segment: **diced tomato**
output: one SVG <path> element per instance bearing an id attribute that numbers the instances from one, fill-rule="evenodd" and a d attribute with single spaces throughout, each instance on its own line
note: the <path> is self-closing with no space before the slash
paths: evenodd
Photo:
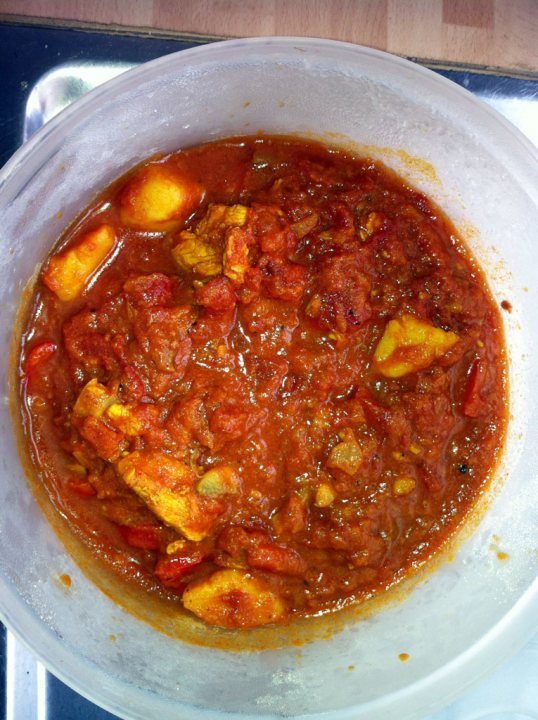
<path id="1" fill-rule="evenodd" d="M 301 299 L 306 287 L 307 281 L 307 272 L 305 268 L 299 265 L 289 263 L 279 258 L 272 258 L 269 256 L 265 256 L 260 260 L 260 265 L 264 277 L 263 282 L 269 295 L 273 298 L 296 302 Z"/>
<path id="2" fill-rule="evenodd" d="M 154 273 L 150 275 L 142 275 L 131 278 L 125 282 L 124 289 L 130 301 L 134 304 L 143 307 L 165 305 L 171 301 L 175 284 L 177 280 L 161 273 Z"/>
<path id="3" fill-rule="evenodd" d="M 129 353 L 128 355 L 127 339 L 126 335 L 122 333 L 116 333 L 111 337 L 110 344 L 111 348 L 119 361 L 123 364 L 128 364 L 130 360 Z"/>
<path id="4" fill-rule="evenodd" d="M 161 372 L 170 373 L 184 368 L 183 360 L 190 352 L 190 342 L 187 336 L 187 332 L 194 319 L 194 313 L 191 307 L 182 305 L 183 306 L 168 307 L 154 306 L 137 309 L 134 321 L 134 332 L 139 349 L 152 360 Z"/>
<path id="5" fill-rule="evenodd" d="M 195 294 L 195 298 L 197 303 L 215 312 L 223 312 L 231 310 L 236 306 L 237 298 L 233 286 L 229 279 L 223 276 L 219 276 L 212 279 L 202 286 L 196 289 Z"/>
<path id="6" fill-rule="evenodd" d="M 287 254 L 292 251 L 297 241 L 297 236 L 289 226 L 283 214 L 278 206 L 261 206 L 255 206 L 255 212 L 253 216 L 253 222 L 255 234 L 257 237 L 262 252 L 275 256 L 281 256 Z"/>
<path id="7" fill-rule="evenodd" d="M 265 544 L 250 548 L 247 553 L 247 562 L 251 567 L 285 575 L 300 575 L 305 572 L 307 566 L 305 561 L 296 551 L 291 548 L 270 544 Z"/>
<path id="8" fill-rule="evenodd" d="M 157 561 L 154 571 L 155 575 L 164 587 L 171 589 L 177 589 L 182 590 L 185 585 L 184 576 L 187 572 L 201 563 L 205 558 L 205 554 L 201 549 L 193 548 L 189 551 L 183 551 L 179 554 L 173 555 L 169 557 L 163 557 Z"/>
<path id="9" fill-rule="evenodd" d="M 233 326 L 235 319 L 235 310 L 231 310 L 216 312 L 211 311 L 207 308 L 202 308 L 196 324 L 190 331 L 190 337 L 194 345 L 197 346 L 204 344 L 210 340 L 225 337 L 229 334 Z"/>
<path id="10" fill-rule="evenodd" d="M 245 358 L 245 365 L 250 375 L 254 381 L 256 390 L 259 396 L 270 397 L 274 397 L 285 379 L 290 366 L 288 361 L 283 359 L 268 360 L 257 356 Z"/>
<path id="11" fill-rule="evenodd" d="M 486 368 L 484 359 L 477 358 L 472 363 L 468 372 L 467 381 L 462 404 L 462 412 L 468 417 L 475 417 L 481 414 L 483 403 L 481 396 L 481 390 L 484 384 Z"/>
<path id="12" fill-rule="evenodd" d="M 235 289 L 240 303 L 247 305 L 258 299 L 261 293 L 262 275 L 260 268 L 256 267 L 249 267 L 245 274 L 243 285 L 239 288 Z"/>
<path id="13" fill-rule="evenodd" d="M 269 536 L 264 530 L 249 529 L 236 525 L 230 525 L 222 530 L 217 541 L 217 547 L 225 551 L 233 556 L 244 550 L 255 547 L 261 544 L 267 544 L 270 540 Z"/>
<path id="14" fill-rule="evenodd" d="M 308 513 L 306 505 L 298 496 L 293 494 L 288 497 L 272 519 L 273 524 L 278 534 L 294 534 L 302 531 L 305 527 L 307 523 Z"/>
<path id="15" fill-rule="evenodd" d="M 138 373 L 133 365 L 127 365 L 122 369 L 121 384 L 126 399 L 132 401 L 139 401 L 143 396 L 145 392 L 144 385 Z"/>
<path id="16" fill-rule="evenodd" d="M 242 412 L 238 406 L 234 405 L 223 405 L 216 409 L 209 421 L 209 428 L 212 433 L 224 433 L 228 440 L 232 440 L 239 439 L 244 434 L 247 417 L 246 413 Z"/>
<path id="17" fill-rule="evenodd" d="M 118 529 L 124 540 L 133 547 L 151 550 L 157 550 L 160 546 L 160 539 L 161 533 L 160 528 L 154 525 L 146 524 L 142 525 L 122 526 Z"/>
<path id="18" fill-rule="evenodd" d="M 88 328 L 93 321 L 90 313 L 84 312 L 73 318 L 64 325 L 64 346 L 71 361 L 75 364 L 81 366 L 86 370 L 92 372 L 101 369 L 107 372 L 115 372 L 118 367 L 118 361 L 110 340 L 103 335 Z"/>

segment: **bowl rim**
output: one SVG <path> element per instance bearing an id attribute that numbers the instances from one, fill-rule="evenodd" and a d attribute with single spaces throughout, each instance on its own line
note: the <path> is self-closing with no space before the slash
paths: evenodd
<path id="1" fill-rule="evenodd" d="M 465 88 L 419 63 L 395 54 L 349 42 L 312 37 L 290 36 L 259 36 L 254 37 L 220 40 L 176 51 L 162 56 L 128 69 L 93 89 L 64 109 L 49 121 L 16 151 L 0 170 L 0 191 L 8 178 L 33 150 L 36 144 L 40 144 L 70 118 L 74 119 L 83 114 L 86 106 L 99 98 L 104 99 L 114 94 L 116 88 L 135 78 L 141 79 L 147 74 L 151 74 L 154 68 L 167 65 L 180 57 L 183 59 L 202 54 L 210 59 L 212 54 L 219 54 L 229 48 L 250 48 L 262 46 L 278 45 L 283 48 L 300 50 L 300 45 L 307 45 L 311 49 L 339 49 L 353 54 L 360 53 L 383 61 L 394 66 L 406 67 L 418 74 L 430 79 L 434 78 L 452 92 L 479 108 L 497 123 L 501 124 L 523 147 L 538 163 L 538 148 L 516 127 L 496 110 L 478 98 Z"/>

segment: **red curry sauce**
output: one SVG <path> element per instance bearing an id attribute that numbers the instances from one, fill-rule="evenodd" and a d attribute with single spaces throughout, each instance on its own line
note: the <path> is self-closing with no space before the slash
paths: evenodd
<path id="1" fill-rule="evenodd" d="M 384 168 L 367 160 L 295 138 L 233 138 L 150 160 L 105 192 L 60 243 L 40 275 L 23 337 L 21 366 L 25 426 L 32 459 L 54 503 L 97 555 L 144 590 L 172 596 L 207 623 L 230 627 L 256 626 L 334 610 L 388 587 L 434 554 L 463 519 L 487 481 L 503 441 L 506 397 L 502 335 L 498 312 L 483 279 L 447 220 L 431 202 Z"/>

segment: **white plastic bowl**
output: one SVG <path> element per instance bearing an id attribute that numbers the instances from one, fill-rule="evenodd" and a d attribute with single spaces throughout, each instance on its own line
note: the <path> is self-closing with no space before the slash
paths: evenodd
<path id="1" fill-rule="evenodd" d="M 4 349 L 1 383 L 0 450 L 0 602 L 2 619 L 54 673 L 85 696 L 121 717 L 198 720 L 223 718 L 226 713 L 243 713 L 243 719 L 326 713 L 327 720 L 342 718 L 420 718 L 450 700 L 518 648 L 535 629 L 538 616 L 537 560 L 538 492 L 535 429 L 538 425 L 538 314 L 535 291 L 538 286 L 538 268 L 534 245 L 538 223 L 537 155 L 535 149 L 501 117 L 455 85 L 429 71 L 394 56 L 348 44 L 300 38 L 264 38 L 217 43 L 171 55 L 133 70 L 97 89 L 45 126 L 5 167 L 0 176 L 0 341 Z M 353 142 L 398 171 L 433 198 L 447 212 L 486 269 L 496 298 L 510 300 L 514 312 L 504 315 L 510 359 L 511 420 L 500 488 L 492 494 L 490 505 L 473 535 L 460 547 L 453 562 L 442 565 L 400 603 L 350 625 L 330 638 L 295 647 L 252 653 L 234 653 L 175 641 L 125 612 L 88 580 L 66 552 L 34 500 L 22 470 L 8 404 L 10 371 L 7 355 L 22 290 L 61 232 L 103 187 L 146 156 L 222 136 L 260 131 L 271 133 L 308 133 L 343 145 Z M 57 579 L 64 572 L 74 581 L 69 592 Z M 494 548 L 507 552 L 508 560 L 499 562 Z M 405 664 L 397 659 L 402 651 L 411 656 Z"/>

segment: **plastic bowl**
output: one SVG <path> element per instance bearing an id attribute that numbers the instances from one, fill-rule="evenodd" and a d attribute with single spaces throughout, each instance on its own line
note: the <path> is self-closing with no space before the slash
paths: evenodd
<path id="1" fill-rule="evenodd" d="M 505 456 L 487 508 L 472 536 L 462 543 L 452 562 L 443 564 L 404 599 L 323 639 L 298 647 L 247 653 L 197 646 L 169 638 L 123 610 L 89 581 L 66 551 L 35 502 L 22 468 L 8 402 L 11 371 L 5 351 L 1 374 L 0 600 L 2 619 L 53 672 L 78 691 L 114 713 L 127 718 L 210 720 L 241 712 L 244 719 L 325 714 L 324 718 L 418 718 L 447 702 L 524 643 L 535 628 L 538 615 L 537 561 L 538 489 L 534 431 L 538 423 L 538 316 L 535 297 L 538 276 L 534 244 L 538 218 L 537 151 L 507 122 L 463 90 L 431 72 L 399 58 L 349 44 L 300 38 L 264 38 L 218 43 L 170 55 L 129 72 L 99 88 L 54 119 L 11 159 L 0 175 L 1 250 L 0 255 L 0 340 L 5 350 L 10 346 L 17 309 L 24 289 L 54 241 L 100 189 L 146 156 L 222 136 L 257 132 L 310 134 L 336 144 L 354 145 L 400 172 L 446 210 L 485 268 L 497 299 L 509 299 L 514 311 L 504 315 L 509 352 L 511 418 Z M 57 578 L 64 572 L 73 578 L 69 592 Z M 503 563 L 497 557 L 496 548 L 509 555 Z M 410 654 L 405 664 L 397 658 L 403 652 Z"/>

